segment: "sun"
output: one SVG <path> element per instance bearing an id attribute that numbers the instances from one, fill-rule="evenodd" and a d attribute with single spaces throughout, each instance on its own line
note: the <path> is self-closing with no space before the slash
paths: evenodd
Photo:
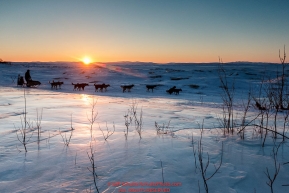
<path id="1" fill-rule="evenodd" d="M 87 65 L 91 63 L 91 59 L 88 57 L 84 57 L 82 60 L 83 63 Z"/>

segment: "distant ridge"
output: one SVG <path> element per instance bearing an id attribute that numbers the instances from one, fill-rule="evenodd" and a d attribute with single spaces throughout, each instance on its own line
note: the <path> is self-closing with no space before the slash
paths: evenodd
<path id="1" fill-rule="evenodd" d="M 226 64 L 278 64 L 280 63 L 270 62 L 257 62 L 243 61 L 237 61 L 233 62 L 229 62 Z"/>
<path id="2" fill-rule="evenodd" d="M 0 58 L 0 64 L 7 64 L 11 65 L 11 62 L 7 61 L 5 61 Z"/>

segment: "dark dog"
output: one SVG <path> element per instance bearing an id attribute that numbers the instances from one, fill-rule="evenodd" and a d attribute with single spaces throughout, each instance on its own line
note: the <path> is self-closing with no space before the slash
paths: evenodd
<path id="1" fill-rule="evenodd" d="M 103 85 L 105 84 L 94 84 L 95 89 L 95 93 L 96 91 L 97 93 L 99 88 L 101 92 L 103 88 Z"/>
<path id="2" fill-rule="evenodd" d="M 129 93 L 130 91 L 134 86 L 134 84 L 130 85 L 124 85 L 120 87 L 124 90 L 122 91 L 125 92 L 127 90 Z"/>
<path id="3" fill-rule="evenodd" d="M 173 92 L 177 95 L 179 95 L 179 92 L 183 90 L 181 89 L 175 89 L 177 88 L 173 89 Z"/>
<path id="4" fill-rule="evenodd" d="M 49 80 L 49 82 L 51 85 L 51 89 L 55 89 L 53 88 L 57 89 L 57 87 L 56 82 L 52 81 L 51 83 Z"/>
<path id="5" fill-rule="evenodd" d="M 49 80 L 49 82 L 51 85 L 51 89 L 55 89 L 53 88 L 57 89 L 57 87 L 61 88 L 61 85 L 64 83 L 59 81 L 57 82 L 53 82 L 55 81 L 51 82 Z"/>
<path id="6" fill-rule="evenodd" d="M 159 85 L 146 85 L 146 86 L 148 93 L 151 88 L 152 91 L 153 93 L 153 89 Z"/>
<path id="7" fill-rule="evenodd" d="M 72 82 L 72 85 L 74 85 L 74 89 L 72 90 L 80 90 L 78 91 L 83 90 L 84 90 L 85 86 L 90 86 L 86 83 L 81 83 L 73 84 Z"/>
<path id="8" fill-rule="evenodd" d="M 79 89 L 79 83 L 75 84 L 72 83 L 73 86 L 74 84 L 74 89 L 72 90 L 76 90 Z"/>
<path id="9" fill-rule="evenodd" d="M 95 88 L 95 93 L 97 91 L 98 93 L 98 88 L 102 93 L 104 88 L 106 92 L 107 91 L 107 87 L 111 86 L 108 84 L 107 85 L 103 83 L 104 84 L 94 84 Z"/>
<path id="10" fill-rule="evenodd" d="M 104 88 L 106 92 L 107 90 L 107 88 L 110 87 L 110 84 L 104 84 L 103 86 L 103 90 Z"/>
<path id="11" fill-rule="evenodd" d="M 58 85 L 59 89 L 61 89 L 61 85 L 65 83 L 58 81 L 60 82 L 56 82 L 56 89 Z"/>
<path id="12" fill-rule="evenodd" d="M 165 91 L 171 95 L 173 92 L 173 90 L 169 90 L 171 89 Z"/>
<path id="13" fill-rule="evenodd" d="M 89 84 L 85 83 L 80 83 L 78 87 L 79 87 L 79 90 L 84 90 L 85 86 L 89 86 Z"/>
<path id="14" fill-rule="evenodd" d="M 174 91 L 175 88 L 176 90 L 176 86 L 174 86 L 169 89 L 165 91 L 167 92 L 171 95 Z"/>

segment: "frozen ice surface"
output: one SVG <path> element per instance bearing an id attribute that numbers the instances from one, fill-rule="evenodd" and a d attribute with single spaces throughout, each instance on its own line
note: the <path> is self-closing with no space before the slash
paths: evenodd
<path id="1" fill-rule="evenodd" d="M 93 146 L 95 153 L 95 159 L 97 178 L 97 185 L 101 192 L 119 192 L 121 186 L 109 186 L 108 183 L 119 182 L 162 182 L 162 163 L 165 182 L 180 182 L 181 186 L 164 188 L 170 188 L 170 192 L 199 192 L 198 182 L 202 193 L 204 189 L 200 171 L 195 168 L 192 140 L 194 136 L 194 148 L 197 148 L 197 143 L 200 138 L 200 128 L 203 121 L 205 130 L 202 142 L 206 159 L 206 153 L 209 153 L 211 163 L 207 172 L 209 176 L 214 170 L 214 164 L 218 165 L 220 161 L 222 141 L 224 145 L 222 166 L 218 173 L 208 181 L 209 192 L 270 192 L 270 188 L 266 184 L 267 179 L 264 173 L 267 166 L 272 174 L 274 161 L 272 154 L 273 143 L 270 136 L 267 141 L 266 146 L 261 148 L 261 139 L 248 133 L 245 140 L 240 140 L 238 136 L 223 136 L 220 128 L 219 119 L 222 114 L 222 106 L 220 82 L 218 75 L 218 64 L 187 64 L 119 63 L 99 64 L 87 66 L 76 63 L 14 63 L 10 65 L 0 65 L 0 141 L 0 192 L 86 192 L 94 189 L 92 174 L 88 170 L 91 166 L 87 155 L 90 151 L 90 124 L 89 120 L 93 101 L 97 101 L 96 106 L 97 119 L 93 126 Z M 237 120 L 241 117 L 243 100 L 245 100 L 250 88 L 256 93 L 263 74 L 276 76 L 277 65 L 269 64 L 242 63 L 244 64 L 225 64 L 229 82 L 235 81 L 236 90 L 234 106 Z M 134 101 L 138 106 L 138 113 L 143 110 L 143 127 L 142 140 L 131 123 L 127 141 L 124 135 L 125 127 L 124 116 Z M 274 187 L 275 192 L 289 192 L 287 186 L 281 186 L 288 183 L 288 165 L 282 164 L 289 161 L 288 148 L 286 143 L 279 148 L 278 161 L 282 165 Z M 29 140 L 26 154 L 22 145 L 17 138 L 17 130 L 22 127 L 21 123 L 24 113 L 24 89 L 26 101 L 27 120 L 33 124 L 28 134 Z M 26 69 L 30 69 L 32 78 L 42 83 L 38 88 L 27 88 L 17 87 L 15 78 L 20 74 L 24 76 Z M 37 108 L 39 113 L 43 108 L 40 142 L 38 143 L 36 126 Z M 170 122 L 169 129 L 173 134 L 156 134 L 155 123 L 166 126 Z M 94 92 L 93 83 L 105 83 L 111 85 L 106 92 Z M 179 95 L 170 95 L 164 91 L 175 85 L 183 90 Z M 73 91 L 73 83 L 90 83 L 83 91 Z M 49 81 L 64 81 L 61 89 L 52 90 Z M 112 129 L 115 124 L 115 133 L 105 141 L 100 128 L 105 132 Z M 68 147 L 64 145 L 60 132 L 64 138 L 70 136 L 71 130 L 71 119 L 73 128 L 71 140 Z M 120 86 L 127 84 L 136 85 L 131 91 L 123 93 Z M 146 92 L 145 84 L 159 84 L 153 92 Z M 254 117 L 255 111 L 252 107 L 247 117 Z M 128 186 L 122 186 L 128 190 Z"/>

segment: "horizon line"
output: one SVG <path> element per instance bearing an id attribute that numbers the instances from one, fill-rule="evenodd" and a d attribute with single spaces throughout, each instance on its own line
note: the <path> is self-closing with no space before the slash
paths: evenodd
<path id="1" fill-rule="evenodd" d="M 92 62 L 89 64 L 107 63 L 145 63 L 162 64 L 199 64 L 205 64 L 220 63 L 219 61 L 213 62 L 160 62 L 146 61 L 148 62 L 142 61 L 110 61 L 108 62 Z M 18 62 L 12 61 L 5 61 L 1 60 L 0 63 L 84 63 L 81 61 L 16 61 Z M 280 62 L 267 62 L 261 61 L 257 62 L 247 61 L 232 61 L 228 62 L 222 62 L 222 64 L 237 63 L 262 63 L 273 64 L 277 64 Z"/>

